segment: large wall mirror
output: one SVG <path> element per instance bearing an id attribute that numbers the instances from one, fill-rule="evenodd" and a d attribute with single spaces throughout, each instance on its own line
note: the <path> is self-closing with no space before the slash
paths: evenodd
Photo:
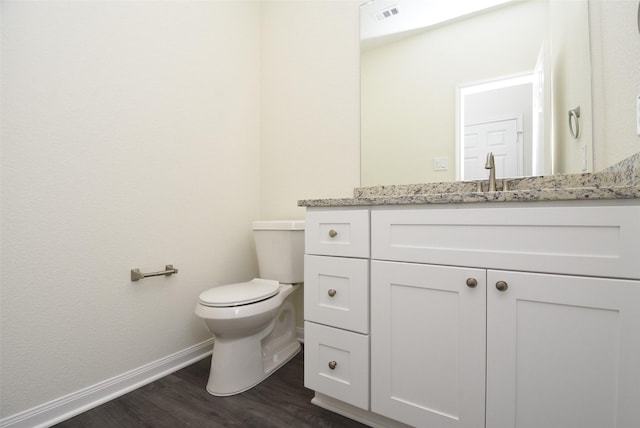
<path id="1" fill-rule="evenodd" d="M 365 186 L 449 181 L 485 178 L 484 161 L 488 151 L 494 153 L 498 178 L 563 173 L 591 172 L 593 168 L 593 151 L 588 0 L 361 0 L 361 184 Z"/>

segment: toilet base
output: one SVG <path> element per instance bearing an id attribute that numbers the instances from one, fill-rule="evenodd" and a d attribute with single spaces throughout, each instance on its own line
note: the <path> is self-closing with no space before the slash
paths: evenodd
<path id="1" fill-rule="evenodd" d="M 274 319 L 267 328 L 248 337 L 227 339 L 223 337 L 216 337 L 211 362 L 211 369 L 206 389 L 211 394 L 217 396 L 228 396 L 238 394 L 252 388 L 264 380 L 300 352 L 301 346 L 295 336 L 295 314 L 293 305 L 289 299 L 283 303 Z"/>
<path id="2" fill-rule="evenodd" d="M 220 382 L 216 382 L 213 375 L 213 359 L 212 362 L 212 369 L 206 389 L 209 394 L 216 396 L 230 396 L 242 393 L 256 386 L 278 370 L 293 358 L 301 351 L 301 347 L 300 343 L 296 343 L 297 346 L 290 346 L 287 351 L 282 353 L 277 365 L 273 365 L 269 370 L 257 376 L 253 376 L 249 381 L 249 377 L 245 377 L 245 382 L 251 382 L 243 386 L 236 386 L 231 392 L 225 387 L 220 387 Z"/>

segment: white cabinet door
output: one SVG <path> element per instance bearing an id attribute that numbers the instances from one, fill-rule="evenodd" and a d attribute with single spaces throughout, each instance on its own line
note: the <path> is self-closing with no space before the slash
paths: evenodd
<path id="1" fill-rule="evenodd" d="M 487 271 L 487 412 L 486 427 L 491 428 L 590 428 L 615 428 L 640 427 L 640 281 L 621 280 L 497 271 Z M 498 292 L 495 284 L 503 280 L 509 288 Z"/>
<path id="2" fill-rule="evenodd" d="M 460 268 L 393 262 L 371 261 L 371 407 L 372 411 L 416 427 L 483 427 L 485 415 L 485 371 L 486 271 L 480 269 Z M 476 286 L 472 288 L 467 285 L 467 279 L 475 280 Z"/>

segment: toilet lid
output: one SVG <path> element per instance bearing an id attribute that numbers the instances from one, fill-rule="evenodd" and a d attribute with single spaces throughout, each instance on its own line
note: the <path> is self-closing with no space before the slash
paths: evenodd
<path id="1" fill-rule="evenodd" d="M 200 294 L 199 300 L 202 305 L 214 307 L 226 307 L 244 305 L 264 300 L 273 296 L 278 293 L 279 287 L 279 281 L 256 278 L 248 282 L 229 284 L 212 288 Z"/>

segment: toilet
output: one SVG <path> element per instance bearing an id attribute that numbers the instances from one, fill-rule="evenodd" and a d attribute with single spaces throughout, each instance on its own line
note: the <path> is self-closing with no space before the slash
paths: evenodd
<path id="1" fill-rule="evenodd" d="M 211 395 L 224 396 L 238 394 L 255 386 L 295 356 L 302 348 L 295 335 L 295 314 L 291 296 L 300 286 L 303 281 L 304 221 L 257 221 L 252 223 L 260 277 L 250 281 L 219 286 L 201 293 L 195 311 L 196 315 L 202 319 L 215 337 L 207 390 Z"/>

